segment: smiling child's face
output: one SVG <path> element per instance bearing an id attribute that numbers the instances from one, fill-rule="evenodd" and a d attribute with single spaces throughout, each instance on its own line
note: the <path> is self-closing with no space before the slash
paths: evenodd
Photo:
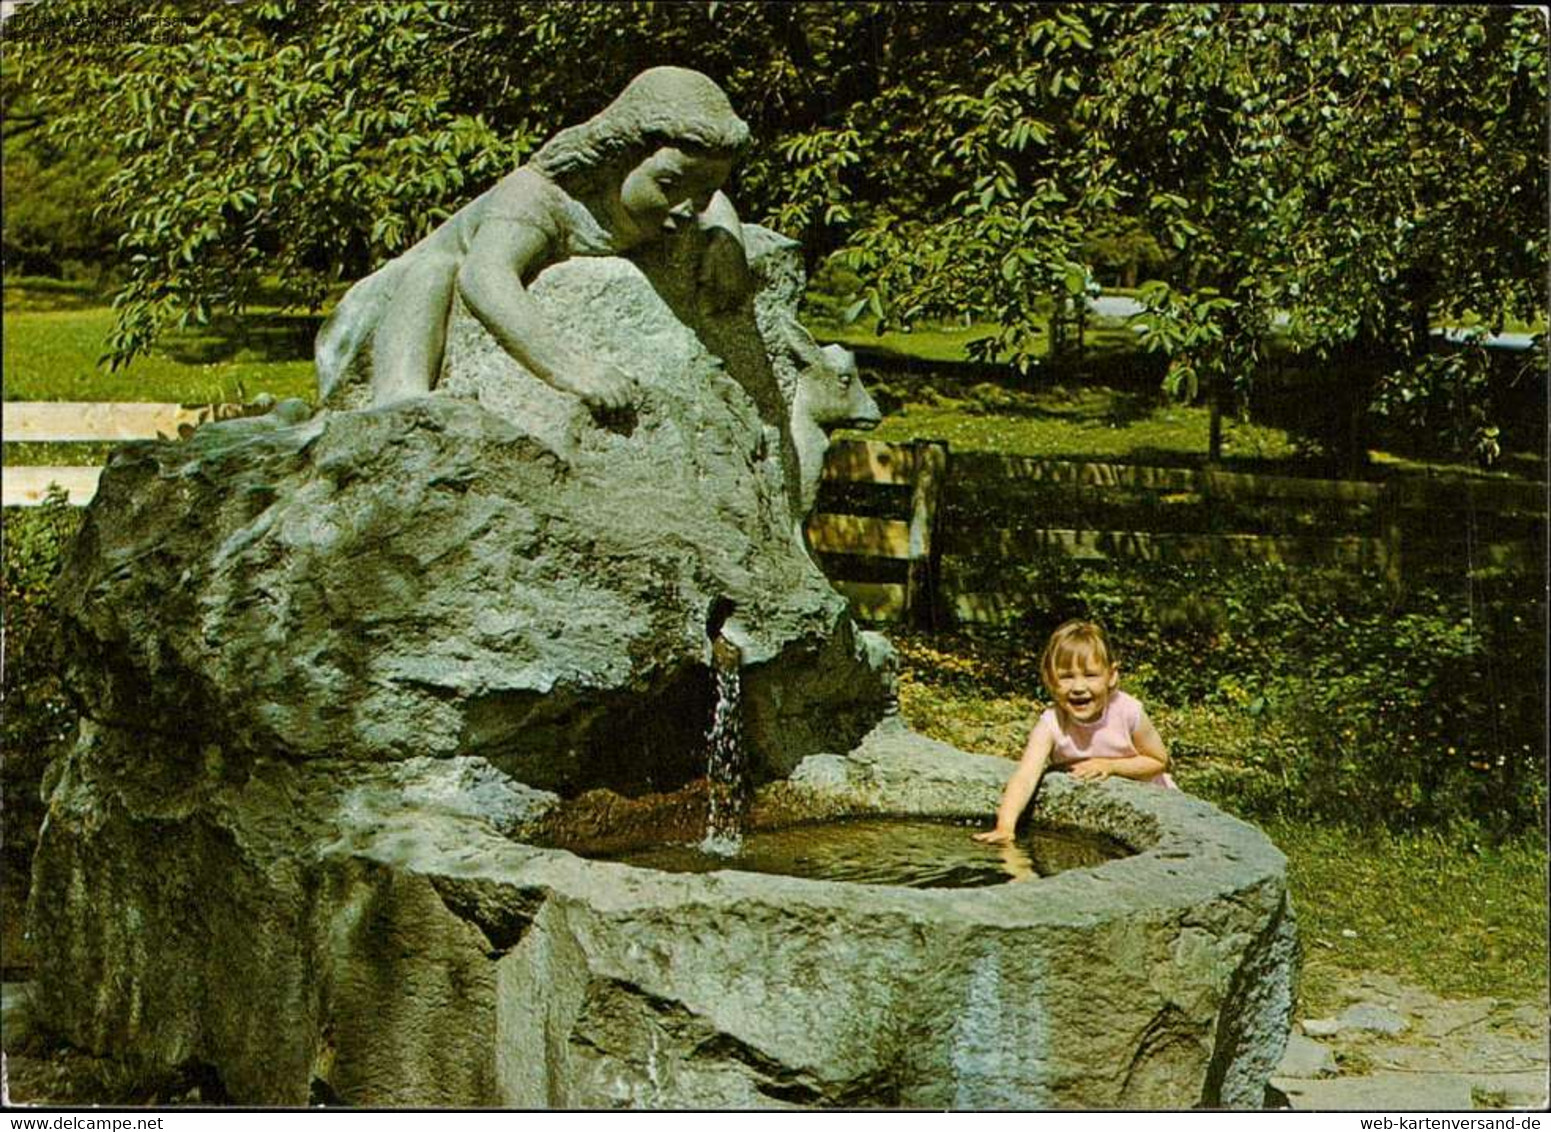
<path id="1" fill-rule="evenodd" d="M 1085 724 L 1093 723 L 1102 718 L 1108 702 L 1118 683 L 1118 669 L 1091 652 L 1077 654 L 1058 661 L 1047 675 L 1047 687 L 1058 707 L 1070 720 Z"/>
<path id="2" fill-rule="evenodd" d="M 710 199 L 725 181 L 731 170 L 732 158 L 689 154 L 673 147 L 663 147 L 639 164 L 627 175 L 620 188 L 619 203 L 631 229 L 631 242 L 643 242 L 692 219 L 708 206 Z"/>

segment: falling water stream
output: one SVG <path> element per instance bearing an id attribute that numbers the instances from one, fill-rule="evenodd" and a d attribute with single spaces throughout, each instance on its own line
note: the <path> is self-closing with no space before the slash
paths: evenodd
<path id="1" fill-rule="evenodd" d="M 746 757 L 742 741 L 740 672 L 742 657 L 738 647 L 719 635 L 713 639 L 712 649 L 716 704 L 707 738 L 709 802 L 705 836 L 699 847 L 702 852 L 721 857 L 735 856 L 741 848 L 743 819 L 746 802 Z"/>

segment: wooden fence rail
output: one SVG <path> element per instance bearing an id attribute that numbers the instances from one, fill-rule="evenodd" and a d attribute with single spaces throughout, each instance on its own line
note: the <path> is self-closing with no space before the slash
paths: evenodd
<path id="1" fill-rule="evenodd" d="M 848 597 L 857 616 L 865 620 L 931 623 L 936 589 L 934 532 L 947 466 L 947 446 L 930 441 L 907 445 L 882 445 L 865 442 L 844 442 L 830 447 L 824 469 L 824 483 L 860 486 L 872 490 L 895 515 L 857 514 L 820 510 L 810 516 L 807 529 L 810 543 L 835 587 Z M 878 569 L 878 562 L 895 564 L 894 569 Z"/>
<path id="2" fill-rule="evenodd" d="M 106 442 L 181 437 L 203 423 L 251 415 L 269 410 L 270 404 L 183 404 L 128 402 L 37 402 L 5 401 L 0 412 L 5 442 L 63 443 Z M 0 506 L 27 506 L 41 504 L 53 484 L 64 490 L 70 503 L 83 506 L 95 495 L 100 467 L 15 465 L 6 462 L 0 469 Z"/>
<path id="3" fill-rule="evenodd" d="M 1000 622 L 1019 615 L 1020 599 L 995 576 L 1050 552 L 1081 560 L 1280 562 L 1378 571 L 1397 586 L 1403 578 L 1403 549 L 1411 545 L 1419 563 L 1440 552 L 1439 544 L 1471 523 L 1502 532 L 1470 546 L 1471 566 L 1513 570 L 1537 570 L 1547 506 L 1545 485 L 1494 479 L 1396 478 L 1381 482 L 1315 479 L 1201 469 L 967 453 L 949 455 L 943 446 L 895 445 L 873 441 L 841 441 L 830 449 L 818 512 L 809 522 L 810 539 L 827 571 L 863 619 L 926 622 Z M 923 452 L 932 451 L 938 487 L 922 511 L 905 511 L 885 500 L 857 508 L 856 492 L 914 484 Z M 912 561 L 917 588 L 909 594 L 881 563 Z M 1104 520 L 1122 503 L 1124 529 L 1107 529 Z M 911 555 L 913 531 L 924 539 L 925 553 Z M 1049 505 L 1054 497 L 1067 506 L 1058 515 Z"/>
<path id="4" fill-rule="evenodd" d="M 1396 478 L 1381 482 L 1313 479 L 1200 469 L 969 453 L 950 455 L 946 445 L 928 441 L 901 444 L 856 440 L 834 442 L 827 455 L 819 506 L 808 521 L 808 539 L 820 563 L 863 621 L 904 621 L 928 627 L 954 622 L 1001 621 L 1018 614 L 1018 596 L 993 582 L 999 567 L 1055 552 L 1079 560 L 1266 561 L 1377 569 L 1398 583 L 1404 546 L 1432 555 L 1462 515 L 1507 535 L 1477 540 L 1469 546 L 1473 563 L 1509 570 L 1540 569 L 1547 504 L 1546 485 L 1494 479 Z M 105 442 L 185 436 L 199 424 L 264 412 L 270 405 L 26 402 L 3 403 L 5 442 Z M 78 506 L 93 498 L 101 468 L 84 466 L 3 466 L 3 505 L 36 505 L 55 484 Z M 1275 531 L 1214 528 L 1271 513 L 1284 517 Z M 1119 500 L 1124 529 L 1104 529 Z M 1068 511 L 1050 508 L 1053 491 Z M 1191 516 L 1199 529 L 1178 529 Z"/>

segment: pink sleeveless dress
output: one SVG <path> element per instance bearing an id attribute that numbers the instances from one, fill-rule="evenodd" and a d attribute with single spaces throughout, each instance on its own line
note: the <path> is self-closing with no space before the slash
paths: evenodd
<path id="1" fill-rule="evenodd" d="M 1056 732 L 1057 739 L 1049 761 L 1052 769 L 1065 770 L 1073 763 L 1086 758 L 1124 758 L 1138 755 L 1132 737 L 1146 717 L 1145 710 L 1137 699 L 1118 689 L 1111 696 L 1102 717 L 1093 724 L 1063 723 L 1055 708 L 1045 709 L 1040 722 L 1048 721 Z M 1166 771 L 1144 781 L 1173 789 L 1178 788 Z"/>

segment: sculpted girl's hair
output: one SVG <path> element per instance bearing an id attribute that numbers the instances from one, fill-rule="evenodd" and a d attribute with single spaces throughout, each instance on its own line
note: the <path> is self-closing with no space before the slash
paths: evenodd
<path id="1" fill-rule="evenodd" d="M 1116 662 L 1104 630 L 1096 623 L 1080 620 L 1070 620 L 1059 626 L 1051 635 L 1042 654 L 1040 666 L 1041 674 L 1048 689 L 1055 686 L 1057 669 L 1073 660 L 1093 658 L 1106 668 L 1110 667 Z"/>
<path id="2" fill-rule="evenodd" d="M 536 152 L 529 163 L 551 177 L 585 172 L 634 151 L 656 149 L 666 145 L 724 153 L 737 153 L 748 142 L 749 127 L 735 114 L 724 92 L 708 77 L 696 71 L 674 67 L 656 67 L 639 74 L 614 101 L 587 122 L 561 130 Z"/>

